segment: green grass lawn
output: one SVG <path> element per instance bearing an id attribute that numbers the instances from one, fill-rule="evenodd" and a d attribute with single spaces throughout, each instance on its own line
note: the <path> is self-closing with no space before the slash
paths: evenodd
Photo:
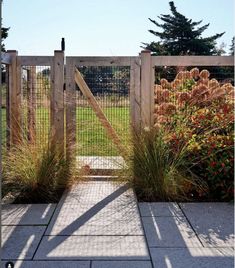
<path id="1" fill-rule="evenodd" d="M 117 151 L 112 141 L 108 137 L 105 130 L 94 113 L 91 108 L 77 108 L 76 114 L 77 120 L 77 127 L 78 155 L 118 155 Z M 120 138 L 124 146 L 127 144 L 130 133 L 129 114 L 129 108 L 119 107 L 114 107 L 110 108 L 104 108 L 103 110 L 106 116 L 116 131 Z"/>
<path id="2" fill-rule="evenodd" d="M 97 155 L 116 155 L 118 154 L 114 145 L 112 141 L 108 138 L 105 130 L 94 113 L 91 108 L 82 107 L 78 107 L 76 111 L 76 128 L 77 150 L 77 155 L 90 155 L 88 156 Z M 103 110 L 106 116 L 114 128 L 117 132 L 124 146 L 127 144 L 128 138 L 130 133 L 129 114 L 129 108 L 125 107 L 113 107 L 111 108 L 104 108 Z M 38 108 L 36 114 L 36 132 L 38 137 L 42 137 L 46 138 L 49 132 L 49 109 L 43 108 Z M 2 109 L 2 144 L 6 144 L 6 109 Z M 25 126 L 27 124 L 26 111 L 23 122 Z"/>

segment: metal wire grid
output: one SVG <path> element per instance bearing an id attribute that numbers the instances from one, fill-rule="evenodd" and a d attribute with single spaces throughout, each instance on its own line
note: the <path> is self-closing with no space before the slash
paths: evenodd
<path id="1" fill-rule="evenodd" d="M 49 135 L 50 127 L 50 99 L 51 89 L 50 66 L 22 66 L 22 119 L 23 135 L 25 139 L 32 140 L 42 143 L 43 141 L 47 141 Z"/>
<path id="2" fill-rule="evenodd" d="M 176 92 L 172 94 L 169 92 L 177 90 L 172 88 L 173 81 L 177 79 L 177 75 L 180 71 L 182 73 L 181 84 L 177 87 L 179 92 L 183 92 L 187 91 L 187 88 L 192 88 L 192 84 L 190 84 L 190 80 L 192 81 L 192 79 L 189 79 L 187 77 L 186 71 L 189 71 L 196 67 L 199 71 L 199 74 L 203 70 L 207 70 L 209 73 L 209 80 L 214 79 L 218 81 L 220 88 L 225 84 L 229 83 L 234 87 L 234 68 L 229 66 L 224 67 L 214 66 L 201 66 L 197 67 L 191 66 L 186 67 L 155 67 L 155 114 L 156 112 L 155 119 L 155 123 L 157 123 L 163 119 L 161 115 L 165 114 L 164 113 L 164 109 L 168 107 L 173 109 L 175 107 L 171 107 L 167 104 L 172 104 L 176 107 L 180 107 L 180 106 L 184 107 L 185 112 L 187 108 L 184 103 L 177 96 Z M 198 79 L 194 79 L 194 82 L 200 81 L 199 77 Z"/>
<path id="3" fill-rule="evenodd" d="M 3 150 L 5 150 L 5 149 L 7 145 L 7 131 L 8 133 L 7 126 L 7 86 L 7 80 L 8 80 L 6 76 L 7 75 L 5 71 L 4 73 L 5 77 L 4 82 L 1 86 L 1 141 Z"/>
<path id="4" fill-rule="evenodd" d="M 155 84 L 159 84 L 160 83 L 160 79 L 164 78 L 171 82 L 174 80 L 178 72 L 183 71 L 189 71 L 194 68 L 198 68 L 200 72 L 201 71 L 204 70 L 208 70 L 210 74 L 210 79 L 214 78 L 218 80 L 221 84 L 230 83 L 234 86 L 234 70 L 233 66 L 187 66 L 183 67 L 179 66 L 178 67 L 166 66 L 162 66 L 158 67 L 155 67 Z"/>
<path id="5" fill-rule="evenodd" d="M 120 66 L 122 67 L 86 66 L 77 67 L 82 74 L 84 79 L 107 118 L 110 122 L 112 126 L 116 131 L 124 146 L 128 143 L 127 142 L 130 130 L 130 104 L 129 100 L 130 84 L 130 67 Z M 77 87 L 76 96 L 76 137 L 78 146 L 77 147 L 77 154 L 83 156 L 114 156 L 118 155 L 116 148 L 112 141 L 108 137 L 106 131 L 103 127 L 81 91 Z"/>

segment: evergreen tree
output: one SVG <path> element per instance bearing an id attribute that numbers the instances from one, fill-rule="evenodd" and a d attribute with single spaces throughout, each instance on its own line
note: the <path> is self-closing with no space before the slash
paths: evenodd
<path id="1" fill-rule="evenodd" d="M 149 18 L 150 21 L 156 26 L 162 29 L 162 31 L 158 31 L 150 30 L 148 31 L 160 39 L 158 42 L 144 43 L 145 47 L 143 48 L 151 50 L 154 55 L 217 55 L 220 53 L 216 47 L 216 40 L 225 33 L 221 33 L 205 38 L 201 37 L 202 33 L 209 27 L 209 23 L 203 26 L 199 27 L 202 21 L 194 22 L 178 12 L 175 6 L 173 1 L 169 2 L 172 15 L 162 15 L 157 17 L 164 22 L 161 24 L 156 21 Z"/>
<path id="2" fill-rule="evenodd" d="M 229 54 L 233 56 L 234 56 L 235 44 L 235 35 L 232 39 L 232 41 L 229 51 L 231 52 Z"/>
<path id="3" fill-rule="evenodd" d="M 1 32 L 2 42 L 1 47 L 1 51 L 5 51 L 5 44 L 4 46 L 3 42 L 8 36 L 8 34 L 9 28 L 2 27 Z"/>

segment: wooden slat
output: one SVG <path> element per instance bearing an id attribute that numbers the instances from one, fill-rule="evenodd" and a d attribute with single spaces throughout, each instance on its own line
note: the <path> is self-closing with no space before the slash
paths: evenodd
<path id="1" fill-rule="evenodd" d="M 6 145 L 9 150 L 10 147 L 10 112 L 9 95 L 9 65 L 7 65 L 6 68 Z"/>
<path id="2" fill-rule="evenodd" d="M 20 58 L 22 66 L 49 66 L 53 64 L 53 56 L 22 56 L 18 57 Z"/>
<path id="3" fill-rule="evenodd" d="M 19 143 L 22 140 L 21 110 L 21 64 L 20 60 L 17 56 L 17 51 L 12 51 L 10 52 L 9 52 L 12 60 L 11 64 L 9 66 L 9 112 L 10 110 L 9 119 L 9 123 L 10 141 L 10 145 L 14 145 Z"/>
<path id="4" fill-rule="evenodd" d="M 131 60 L 134 58 L 138 58 L 136 57 L 68 57 L 66 58 L 71 58 L 73 59 L 76 66 L 130 66 L 131 64 Z"/>
<path id="5" fill-rule="evenodd" d="M 68 153 L 75 149 L 76 143 L 76 91 L 74 77 L 75 68 L 74 63 L 72 58 L 66 58 L 66 92 L 65 90 L 66 98 L 65 106 L 66 112 L 66 150 L 68 156 Z"/>
<path id="6" fill-rule="evenodd" d="M 140 128 L 141 119 L 140 108 L 140 59 L 139 57 L 135 59 L 132 59 L 131 62 L 130 81 L 130 99 L 131 119 L 131 123 L 132 127 L 135 132 L 139 132 Z"/>
<path id="7" fill-rule="evenodd" d="M 121 141 L 118 136 L 116 132 L 113 128 L 103 112 L 101 108 L 83 78 L 79 71 L 78 71 L 76 67 L 75 72 L 75 81 L 85 97 L 86 97 L 93 110 L 101 123 L 107 132 L 108 135 L 114 143 L 119 151 L 121 155 L 125 155 L 125 150 L 121 143 Z"/>
<path id="8" fill-rule="evenodd" d="M 51 101 L 55 104 L 53 104 L 52 125 L 52 134 L 55 135 L 56 140 L 57 144 L 59 144 L 62 150 L 64 150 L 64 52 L 62 51 L 55 51 L 54 54 L 54 59 L 53 70 L 54 74 L 53 81 L 52 93 L 52 97 Z"/>
<path id="9" fill-rule="evenodd" d="M 234 57 L 232 56 L 152 56 L 152 59 L 153 65 L 158 66 L 234 66 Z"/>
<path id="10" fill-rule="evenodd" d="M 154 69 L 152 65 L 151 56 L 151 55 L 150 51 L 142 51 L 141 54 L 141 127 L 143 128 L 148 127 L 152 127 L 153 125 L 154 102 Z"/>

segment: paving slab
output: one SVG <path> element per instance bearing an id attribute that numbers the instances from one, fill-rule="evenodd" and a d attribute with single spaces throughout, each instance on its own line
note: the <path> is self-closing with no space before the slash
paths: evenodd
<path id="1" fill-rule="evenodd" d="M 152 268 L 152 265 L 150 261 L 93 261 L 92 264 L 91 268 L 111 268 L 109 267 L 116 268 Z"/>
<path id="2" fill-rule="evenodd" d="M 45 236 L 42 240 L 34 258 L 36 260 L 68 260 L 70 259 L 75 260 L 150 260 L 147 247 L 144 236 Z"/>
<path id="3" fill-rule="evenodd" d="M 184 216 L 180 208 L 177 203 L 173 202 L 155 202 L 151 203 L 147 202 L 141 202 L 139 203 L 140 213 L 142 217 L 145 216 L 168 216 Z"/>
<path id="4" fill-rule="evenodd" d="M 56 205 L 57 204 L 4 204 L 3 206 L 2 204 L 1 221 L 2 225 L 44 225 L 48 224 L 51 217 L 55 209 Z"/>
<path id="5" fill-rule="evenodd" d="M 179 203 L 186 216 L 189 221 L 197 234 L 199 238 L 205 247 L 234 247 L 234 205 L 226 203 Z"/>
<path id="6" fill-rule="evenodd" d="M 127 185 L 118 183 L 114 184 L 109 182 L 100 182 L 96 183 L 83 183 L 76 186 L 69 192 L 64 195 L 57 207 L 46 233 L 48 235 L 143 235 L 143 231 L 140 219 L 137 203 L 132 189 L 130 189 Z"/>
<path id="7" fill-rule="evenodd" d="M 45 226 L 2 226 L 2 259 L 12 259 L 10 260 L 19 259 L 31 259 L 39 243 L 46 228 Z"/>
<path id="8" fill-rule="evenodd" d="M 123 157 L 119 156 L 78 156 L 77 159 L 78 162 L 80 167 L 87 165 L 91 168 L 89 169 L 102 170 L 115 170 L 122 169 L 127 166 L 126 165 L 124 160 Z"/>
<path id="9" fill-rule="evenodd" d="M 82 206 L 90 204 L 95 204 L 103 200 L 104 198 L 114 194 L 115 190 L 116 191 L 115 195 L 115 199 L 119 200 L 120 204 L 120 200 L 127 201 L 131 202 L 132 201 L 136 202 L 136 198 L 134 195 L 133 191 L 126 183 L 109 181 L 92 181 L 88 182 L 83 182 L 73 186 L 72 189 L 65 193 L 62 197 L 60 203 L 78 204 Z"/>
<path id="10" fill-rule="evenodd" d="M 216 249 L 222 253 L 224 255 L 230 257 L 234 257 L 235 256 L 235 252 L 234 248 L 230 248 L 228 247 L 224 248 L 218 247 Z"/>
<path id="11" fill-rule="evenodd" d="M 147 240 L 149 247 L 202 247 L 202 246 L 196 235 L 193 230 L 190 226 L 185 217 L 142 217 L 142 220 Z"/>
<path id="12" fill-rule="evenodd" d="M 195 268 L 219 268 L 224 267 L 229 268 L 233 268 L 233 257 L 226 257 L 221 254 L 218 250 L 211 248 L 188 248 L 190 249 L 182 248 L 151 248 L 150 251 L 154 267 L 155 268 L 171 268 L 169 267 L 178 268 L 182 268 L 186 267 Z"/>
<path id="13" fill-rule="evenodd" d="M 90 268 L 90 262 L 88 261 L 18 261 L 14 262 L 13 260 L 14 266 L 14 268 L 56 268 Z M 2 267 L 6 267 L 3 265 L 5 265 L 7 261 L 2 262 Z M 12 261 L 11 259 L 10 261 Z"/>

